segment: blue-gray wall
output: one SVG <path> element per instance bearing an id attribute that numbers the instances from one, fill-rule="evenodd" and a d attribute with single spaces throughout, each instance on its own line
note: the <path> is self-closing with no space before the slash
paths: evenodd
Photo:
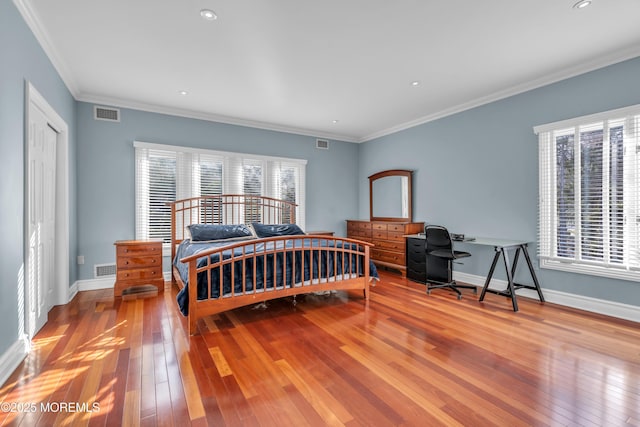
<path id="1" fill-rule="evenodd" d="M 0 325 L 0 356 L 18 340 L 19 306 L 24 304 L 18 293 L 22 282 L 20 278 L 24 262 L 23 250 L 24 174 L 24 129 L 25 81 L 30 81 L 39 92 L 67 123 L 69 127 L 70 203 L 70 251 L 73 259 L 76 252 L 76 225 L 75 154 L 76 149 L 75 126 L 75 101 L 12 2 L 8 0 L 0 0 L 0 56 L 2 63 L 0 67 L 0 168 L 2 176 L 0 180 L 0 234 L 2 241 L 0 248 L 0 311 L 2 318 Z M 75 283 L 77 276 L 76 265 L 70 259 L 70 282 Z"/>
<path id="2" fill-rule="evenodd" d="M 368 217 L 368 176 L 383 169 L 414 169 L 414 220 L 447 226 L 453 232 L 466 233 L 470 235 L 537 240 L 538 155 L 537 150 L 537 137 L 533 132 L 533 126 L 640 103 L 640 57 L 418 126 L 362 144 L 359 148 L 359 210 L 361 219 Z M 640 283 L 559 272 L 545 269 L 538 272 L 543 287 L 570 293 L 640 306 Z M 467 245 L 463 248 L 472 252 L 474 256 L 465 260 L 464 265 L 456 268 L 466 273 L 486 277 L 493 255 L 492 248 L 483 250 L 476 246 Z M 534 256 L 538 248 L 533 243 L 529 252 Z"/>
<path id="3" fill-rule="evenodd" d="M 121 109 L 121 121 L 117 123 L 93 120 L 93 104 L 79 102 L 77 110 L 78 147 L 77 151 L 78 167 L 78 255 L 85 255 L 85 264 L 79 267 L 79 279 L 93 279 L 93 264 L 115 262 L 114 240 L 135 238 L 134 177 L 135 168 L 133 140 L 148 142 L 254 154 L 306 159 L 306 230 L 332 230 L 341 235 L 345 233 L 345 218 L 357 216 L 357 179 L 358 148 L 356 144 L 331 140 L 329 150 L 315 149 L 315 138 L 297 135 L 126 109 Z"/>
<path id="4" fill-rule="evenodd" d="M 537 208 L 537 141 L 531 127 L 536 125 L 640 103 L 640 58 L 615 65 L 358 145 L 332 140 L 329 151 L 315 150 L 315 138 L 124 109 L 121 123 L 100 122 L 92 119 L 92 105 L 75 101 L 10 0 L 0 1 L 0 165 L 3 178 L 0 182 L 0 235 L 4 238 L 0 254 L 0 356 L 17 340 L 20 278 L 23 264 L 24 114 L 24 84 L 29 80 L 69 125 L 70 203 L 70 283 L 93 277 L 93 264 L 115 261 L 113 241 L 134 237 L 134 140 L 248 153 L 308 159 L 307 172 L 307 229 L 330 229 L 344 236 L 344 220 L 348 218 L 368 218 L 368 176 L 384 169 L 414 169 L 414 219 L 446 225 L 453 231 L 478 235 L 536 240 Z M 630 282 L 544 270 L 538 272 L 544 287 L 577 294 L 640 306 L 640 283 Z M 470 248 L 475 255 L 461 267 L 463 272 L 485 276 L 492 252 Z M 76 255 L 85 255 L 85 264 L 79 268 L 75 263 Z"/>

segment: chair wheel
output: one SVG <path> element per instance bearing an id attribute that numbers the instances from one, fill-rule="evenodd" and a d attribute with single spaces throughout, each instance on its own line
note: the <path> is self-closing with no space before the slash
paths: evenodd
<path id="1" fill-rule="evenodd" d="M 428 295 L 432 294 L 431 293 L 431 290 L 427 290 L 426 293 Z"/>
<path id="2" fill-rule="evenodd" d="M 477 288 L 473 288 L 473 293 L 477 295 Z"/>
<path id="3" fill-rule="evenodd" d="M 460 300 L 462 299 L 462 295 L 457 295 L 457 299 Z"/>

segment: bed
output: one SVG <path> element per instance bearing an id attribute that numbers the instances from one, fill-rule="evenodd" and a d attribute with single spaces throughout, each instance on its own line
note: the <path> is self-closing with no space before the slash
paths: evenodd
<path id="1" fill-rule="evenodd" d="M 363 300 L 368 300 L 370 282 L 378 277 L 375 265 L 370 261 L 370 243 L 347 238 L 305 234 L 296 224 L 296 204 L 287 201 L 261 196 L 237 195 L 219 195 L 184 199 L 171 203 L 171 242 L 172 280 L 179 288 L 177 300 L 181 312 L 188 317 L 188 331 L 190 335 L 197 334 L 197 319 L 247 305 L 299 294 L 340 290 L 363 290 Z"/>

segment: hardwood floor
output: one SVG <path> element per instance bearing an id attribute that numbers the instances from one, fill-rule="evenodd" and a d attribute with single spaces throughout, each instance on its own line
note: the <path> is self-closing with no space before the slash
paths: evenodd
<path id="1" fill-rule="evenodd" d="M 0 390 L 2 425 L 36 426 L 67 425 L 217 426 L 364 425 L 368 426 L 431 425 L 501 426 L 540 425 L 599 426 L 640 425 L 640 324 L 519 298 L 520 312 L 513 313 L 508 299 L 489 294 L 483 304 L 468 290 L 461 301 L 443 289 L 426 296 L 424 287 L 383 271 L 367 305 L 359 292 L 301 296 L 294 307 L 291 298 L 269 302 L 267 309 L 244 308 L 208 318 L 198 323 L 202 334 L 191 338 L 185 335 L 186 323 L 177 310 L 174 290 L 149 298 L 113 301 L 112 291 L 81 292 L 70 304 L 52 309 L 48 323 L 33 341 L 33 350 Z"/>

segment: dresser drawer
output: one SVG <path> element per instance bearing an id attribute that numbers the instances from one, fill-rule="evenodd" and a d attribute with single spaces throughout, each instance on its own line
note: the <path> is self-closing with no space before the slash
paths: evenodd
<path id="1" fill-rule="evenodd" d="M 371 230 L 371 223 L 367 222 L 358 222 L 357 225 L 358 229 L 363 230 Z"/>
<path id="2" fill-rule="evenodd" d="M 373 231 L 372 229 L 372 238 L 377 239 L 386 239 L 388 238 L 388 234 L 387 231 L 382 230 L 378 229 L 374 229 Z"/>
<path id="3" fill-rule="evenodd" d="M 359 231 L 348 232 L 346 237 L 361 240 L 365 240 L 367 241 L 371 239 L 370 233 L 363 231 L 357 230 Z"/>
<path id="4" fill-rule="evenodd" d="M 388 251 L 373 249 L 372 254 L 373 259 L 389 263 L 396 264 L 404 266 L 405 264 L 404 253 Z"/>
<path id="5" fill-rule="evenodd" d="M 387 225 L 387 230 L 391 232 L 397 232 L 403 234 L 405 233 L 405 228 L 404 224 L 399 224 L 391 223 Z"/>
<path id="6" fill-rule="evenodd" d="M 377 230 L 387 231 L 388 228 L 386 223 L 372 223 L 372 228 L 374 231 L 375 232 Z"/>
<path id="7" fill-rule="evenodd" d="M 403 243 L 404 242 L 385 240 L 380 240 L 374 239 L 373 242 L 374 243 L 376 248 L 378 249 L 382 249 L 395 251 L 400 252 L 404 252 L 405 249 Z"/>
<path id="8" fill-rule="evenodd" d="M 402 232 L 393 232 L 389 231 L 387 234 L 387 238 L 390 240 L 394 240 L 405 243 L 404 242 L 405 240 L 404 233 Z"/>
<path id="9" fill-rule="evenodd" d="M 117 275 L 117 280 L 121 281 L 142 280 L 157 279 L 162 276 L 162 268 L 160 265 L 159 267 L 118 270 Z"/>

